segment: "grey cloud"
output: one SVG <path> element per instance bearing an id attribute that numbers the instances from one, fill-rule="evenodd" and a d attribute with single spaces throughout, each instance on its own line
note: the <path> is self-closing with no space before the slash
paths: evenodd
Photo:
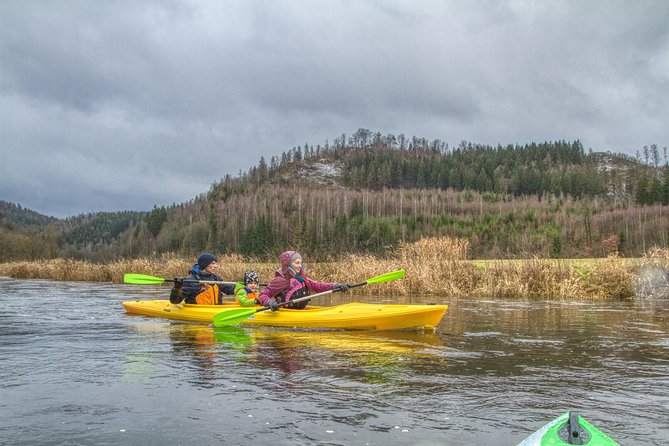
<path id="1" fill-rule="evenodd" d="M 464 139 L 493 145 L 559 139 L 578 139 L 592 149 L 633 152 L 645 144 L 667 145 L 669 134 L 669 3 L 662 1 L 471 2 L 467 1 L 376 2 L 230 1 L 143 1 L 5 1 L 0 4 L 0 153 L 5 162 L 0 168 L 0 198 L 60 216 L 97 210 L 141 209 L 183 201 L 206 191 L 211 183 L 299 144 L 317 144 L 362 127 L 381 132 L 439 138 L 453 145 Z"/>

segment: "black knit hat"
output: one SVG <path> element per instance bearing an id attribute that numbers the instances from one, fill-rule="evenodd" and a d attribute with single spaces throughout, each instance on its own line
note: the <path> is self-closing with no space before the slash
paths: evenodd
<path id="1" fill-rule="evenodd" d="M 203 270 L 213 262 L 218 260 L 216 256 L 210 253 L 205 252 L 201 254 L 198 258 L 197 262 L 200 269 Z"/>

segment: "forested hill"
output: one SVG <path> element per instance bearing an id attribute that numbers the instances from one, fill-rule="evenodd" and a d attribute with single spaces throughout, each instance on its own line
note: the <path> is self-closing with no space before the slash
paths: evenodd
<path id="1" fill-rule="evenodd" d="M 639 155 L 636 160 L 620 154 L 586 152 L 579 141 L 534 143 L 521 146 L 486 146 L 464 142 L 452 149 L 440 140 L 429 141 L 416 137 L 408 139 L 403 136 L 374 134 L 361 128 L 351 137 L 342 136 L 322 146 L 304 145 L 283 153 L 280 157 L 273 157 L 268 165 L 264 159 L 239 178 L 226 177 L 220 184 L 214 185 L 212 192 L 214 197 L 225 198 L 231 191 L 246 190 L 249 184 L 264 184 L 267 180 L 280 184 L 290 184 L 298 180 L 313 184 L 336 185 L 347 188 L 379 190 L 386 188 L 453 189 L 459 191 L 468 190 L 512 195 L 518 197 L 523 195 L 562 194 L 577 198 L 585 196 L 608 196 L 633 199 L 641 204 L 661 203 L 663 198 L 664 176 L 662 166 L 666 165 L 666 147 L 662 163 L 658 146 L 644 147 L 644 158 Z"/>
<path id="2" fill-rule="evenodd" d="M 272 159 L 269 167 L 263 160 L 242 178 L 247 181 L 261 184 L 268 180 L 322 182 L 355 189 L 410 188 L 428 189 L 433 188 L 464 190 L 519 195 L 541 194 L 546 192 L 567 194 L 576 197 L 587 195 L 593 196 L 606 193 L 609 179 L 601 169 L 600 156 L 585 153 L 579 141 L 568 143 L 564 142 L 535 144 L 520 146 L 493 147 L 463 143 L 452 150 L 443 142 L 413 138 L 409 141 L 403 138 L 376 136 L 372 138 L 349 138 L 347 145 L 343 143 L 344 135 L 332 145 L 299 147 Z M 608 158 L 627 168 L 632 164 L 620 156 Z M 224 195 L 231 183 L 224 183 L 222 187 L 214 187 L 214 193 L 222 191 Z M 226 181 L 234 182 L 229 176 Z"/>
<path id="3" fill-rule="evenodd" d="M 19 205 L 0 200 L 0 226 L 9 229 L 18 227 L 22 228 L 31 227 L 42 228 L 57 221 L 56 218 L 43 215 L 28 209 L 24 209 Z"/>
<path id="4" fill-rule="evenodd" d="M 192 257 L 203 249 L 270 259 L 287 247 L 304 250 L 317 259 L 338 258 L 354 251 L 385 255 L 401 242 L 428 236 L 465 237 L 471 241 L 470 257 L 503 258 L 532 255 L 574 257 L 600 256 L 614 250 L 637 256 L 652 245 L 667 245 L 668 232 L 666 214 L 669 195 L 669 171 L 656 146 L 645 147 L 636 159 L 614 154 L 586 152 L 578 140 L 492 147 L 464 142 L 452 149 L 442 141 L 381 134 L 362 129 L 348 137 L 344 135 L 324 144 L 298 146 L 267 162 L 263 158 L 246 172 L 214 183 L 209 192 L 179 206 L 155 208 L 149 212 L 99 213 L 49 223 L 31 238 L 37 241 L 29 248 L 25 238 L 17 243 L 25 228 L 0 226 L 0 243 L 11 247 L 2 251 L 0 259 L 59 256 L 108 260 L 116 258 L 173 254 Z"/>

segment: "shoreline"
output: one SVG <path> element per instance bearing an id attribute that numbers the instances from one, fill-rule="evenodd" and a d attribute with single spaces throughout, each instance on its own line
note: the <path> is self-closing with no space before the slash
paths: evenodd
<path id="1" fill-rule="evenodd" d="M 368 295 L 410 295 L 414 294 L 468 298 L 519 298 L 548 300 L 573 299 L 608 299 L 669 298 L 669 250 L 655 250 L 647 257 L 630 259 L 613 256 L 602 259 L 463 260 L 441 255 L 434 258 L 400 256 L 393 259 L 380 259 L 368 256 L 355 256 L 336 262 L 308 264 L 309 276 L 319 281 L 345 283 L 359 282 L 378 275 L 402 269 L 406 270 L 406 278 L 365 288 L 364 293 Z M 62 259 L 0 263 L 0 275 L 20 279 L 45 279 L 59 281 L 81 281 L 123 283 L 124 273 L 135 273 L 167 278 L 186 276 L 192 264 L 186 260 L 170 258 L 124 260 L 101 264 L 78 260 Z M 262 281 L 270 280 L 279 264 L 247 261 L 237 256 L 220 256 L 219 275 L 225 280 L 240 281 L 245 271 L 252 270 L 258 273 Z"/>

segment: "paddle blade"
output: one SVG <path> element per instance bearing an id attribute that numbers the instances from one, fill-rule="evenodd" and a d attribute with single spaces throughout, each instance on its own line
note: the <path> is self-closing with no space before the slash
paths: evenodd
<path id="1" fill-rule="evenodd" d="M 387 273 L 367 280 L 366 283 L 368 284 L 381 283 L 399 279 L 403 278 L 405 275 L 405 270 L 398 270 L 398 271 Z"/>
<path id="2" fill-rule="evenodd" d="M 124 274 L 124 283 L 129 284 L 153 284 L 164 283 L 166 279 L 147 275 L 139 274 L 129 274 Z"/>
<path id="3" fill-rule="evenodd" d="M 215 327 L 219 327 L 235 325 L 241 322 L 245 319 L 251 316 L 256 313 L 256 308 L 236 308 L 234 309 L 227 309 L 222 311 L 218 313 L 213 316 L 213 323 Z"/>

